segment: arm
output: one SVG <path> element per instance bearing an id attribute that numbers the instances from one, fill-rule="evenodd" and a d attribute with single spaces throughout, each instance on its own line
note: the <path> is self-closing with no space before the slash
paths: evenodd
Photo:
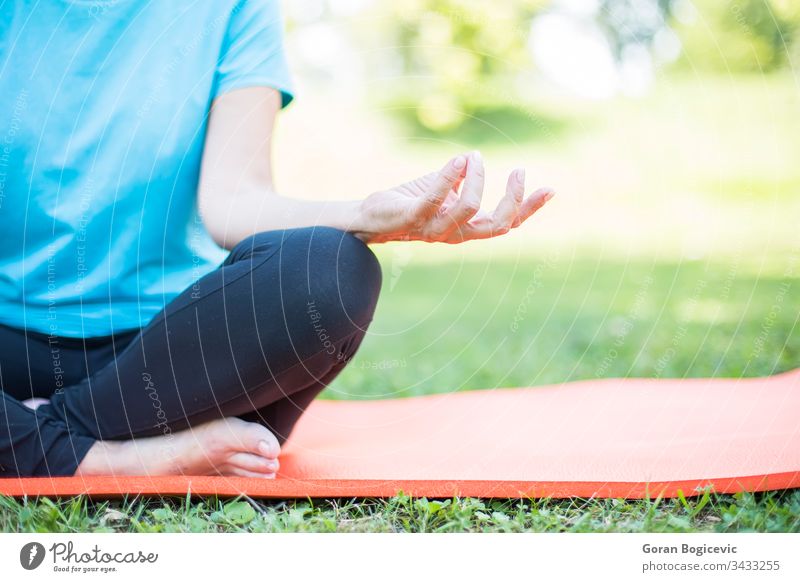
<path id="1" fill-rule="evenodd" d="M 271 144 L 276 115 L 280 108 L 280 94 L 271 88 L 253 88 L 233 91 L 223 95 L 213 103 L 209 120 L 202 161 L 198 197 L 204 223 L 215 242 L 224 248 L 230 249 L 243 239 L 257 232 L 316 225 L 331 226 L 350 231 L 359 202 L 335 201 L 330 202 L 293 199 L 281 196 L 274 191 L 271 163 Z"/>
<path id="2" fill-rule="evenodd" d="M 480 210 L 483 187 L 483 164 L 478 152 L 456 156 L 440 170 L 394 188 L 373 193 L 364 200 L 344 201 L 316 201 L 287 198 L 274 192 L 270 159 L 272 134 L 276 115 L 280 106 L 280 96 L 274 89 L 257 87 L 231 91 L 216 99 L 212 106 L 203 155 L 198 197 L 204 223 L 214 240 L 221 246 L 229 249 L 248 236 L 261 231 L 310 226 L 329 226 L 351 232 L 368 243 L 396 240 L 422 240 L 454 243 L 500 235 L 519 225 L 553 196 L 549 189 L 540 189 L 524 199 L 524 171 L 518 169 L 509 176 L 506 194 L 494 212 L 488 214 Z"/>

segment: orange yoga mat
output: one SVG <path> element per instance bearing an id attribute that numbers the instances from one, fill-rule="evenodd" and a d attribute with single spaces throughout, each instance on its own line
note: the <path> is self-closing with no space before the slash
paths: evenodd
<path id="1" fill-rule="evenodd" d="M 88 494 L 102 498 L 127 494 L 178 495 L 186 494 L 288 498 L 311 497 L 390 496 L 402 491 L 415 496 L 542 497 L 644 497 L 694 495 L 708 487 L 726 493 L 800 487 L 800 369 L 768 378 L 651 380 L 637 379 L 586 381 L 532 388 L 477 391 L 382 401 L 316 401 L 308 410 L 283 450 L 280 475 L 275 481 L 219 477 L 125 477 L 0 479 L 0 494 L 19 496 Z"/>

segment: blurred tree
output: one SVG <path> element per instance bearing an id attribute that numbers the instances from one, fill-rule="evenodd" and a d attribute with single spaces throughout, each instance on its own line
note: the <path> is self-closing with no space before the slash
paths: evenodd
<path id="1" fill-rule="evenodd" d="M 800 25 L 800 3 L 796 0 L 694 0 L 691 4 L 686 0 L 675 0 L 673 24 L 683 45 L 683 64 L 699 71 L 754 72 L 767 72 L 775 70 L 791 62 L 791 55 L 796 50 L 795 41 Z"/>
<path id="2" fill-rule="evenodd" d="M 533 68 L 529 39 L 532 20 L 539 14 L 549 9 L 578 12 L 581 17 L 589 14 L 608 37 L 617 58 L 621 58 L 626 48 L 631 45 L 649 47 L 659 31 L 665 27 L 665 17 L 669 11 L 670 0 L 600 0 L 593 6 L 587 2 L 588 9 L 577 7 L 581 3 L 551 0 L 400 0 L 391 3 L 393 13 L 392 28 L 389 32 L 395 39 L 401 55 L 403 79 L 413 79 L 417 119 L 424 127 L 436 132 L 452 130 L 485 105 L 476 89 L 491 84 L 495 87 L 503 87 L 505 101 L 515 101 L 517 96 L 506 94 L 514 88 L 513 78 Z M 498 98 L 496 89 L 492 96 Z"/>
<path id="3" fill-rule="evenodd" d="M 800 26 L 800 0 L 597 0 L 595 4 L 563 0 L 394 0 L 388 4 L 391 16 L 386 32 L 395 42 L 400 56 L 400 75 L 406 84 L 407 100 L 415 104 L 417 121 L 429 130 L 441 133 L 456 128 L 483 106 L 478 88 L 490 85 L 501 88 L 506 101 L 517 98 L 506 93 L 513 90 L 515 76 L 533 68 L 529 39 L 531 21 L 545 10 L 573 11 L 581 18 L 591 18 L 605 34 L 616 59 L 623 60 L 629 48 L 644 49 L 652 54 L 662 32 L 675 31 L 680 42 L 683 65 L 706 71 L 772 71 L 791 61 L 791 51 Z"/>
<path id="4" fill-rule="evenodd" d="M 673 0 L 601 0 L 599 9 L 596 16 L 598 23 L 604 30 L 614 50 L 616 58 L 620 58 L 626 47 L 633 45 L 641 45 L 648 46 L 656 36 L 665 26 L 665 19 L 668 15 Z"/>
<path id="5" fill-rule="evenodd" d="M 481 0 L 401 0 L 391 3 L 396 27 L 394 32 L 402 57 L 403 75 L 407 78 L 416 77 L 425 89 L 422 98 L 418 100 L 417 117 L 422 125 L 434 131 L 443 131 L 456 127 L 479 106 L 475 88 L 483 81 L 516 73 L 531 65 L 527 44 L 530 21 L 534 15 L 550 4 L 550 0 L 495 0 L 488 2 Z"/>

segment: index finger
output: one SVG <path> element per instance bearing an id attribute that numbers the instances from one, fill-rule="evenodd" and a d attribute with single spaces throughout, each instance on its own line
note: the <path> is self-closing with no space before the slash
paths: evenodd
<path id="1" fill-rule="evenodd" d="M 448 162 L 440 171 L 436 177 L 430 191 L 420 198 L 414 213 L 415 218 L 422 220 L 428 219 L 435 215 L 441 207 L 448 195 L 461 180 L 466 166 L 466 159 L 463 155 L 459 155 Z"/>
<path id="2" fill-rule="evenodd" d="M 450 221 L 453 227 L 457 227 L 473 218 L 480 209 L 484 186 L 484 173 L 483 162 L 479 152 L 474 151 L 469 156 L 464 183 L 458 200 L 450 212 L 448 212 Z"/>

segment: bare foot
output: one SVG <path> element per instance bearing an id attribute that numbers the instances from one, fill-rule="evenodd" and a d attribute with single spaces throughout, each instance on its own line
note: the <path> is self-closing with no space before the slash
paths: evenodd
<path id="1" fill-rule="evenodd" d="M 273 479 L 279 468 L 278 457 L 280 449 L 277 439 L 267 428 L 262 425 L 231 417 L 217 420 L 170 435 L 140 438 L 126 441 L 96 441 L 76 470 L 75 476 L 98 475 L 225 475 Z"/>

